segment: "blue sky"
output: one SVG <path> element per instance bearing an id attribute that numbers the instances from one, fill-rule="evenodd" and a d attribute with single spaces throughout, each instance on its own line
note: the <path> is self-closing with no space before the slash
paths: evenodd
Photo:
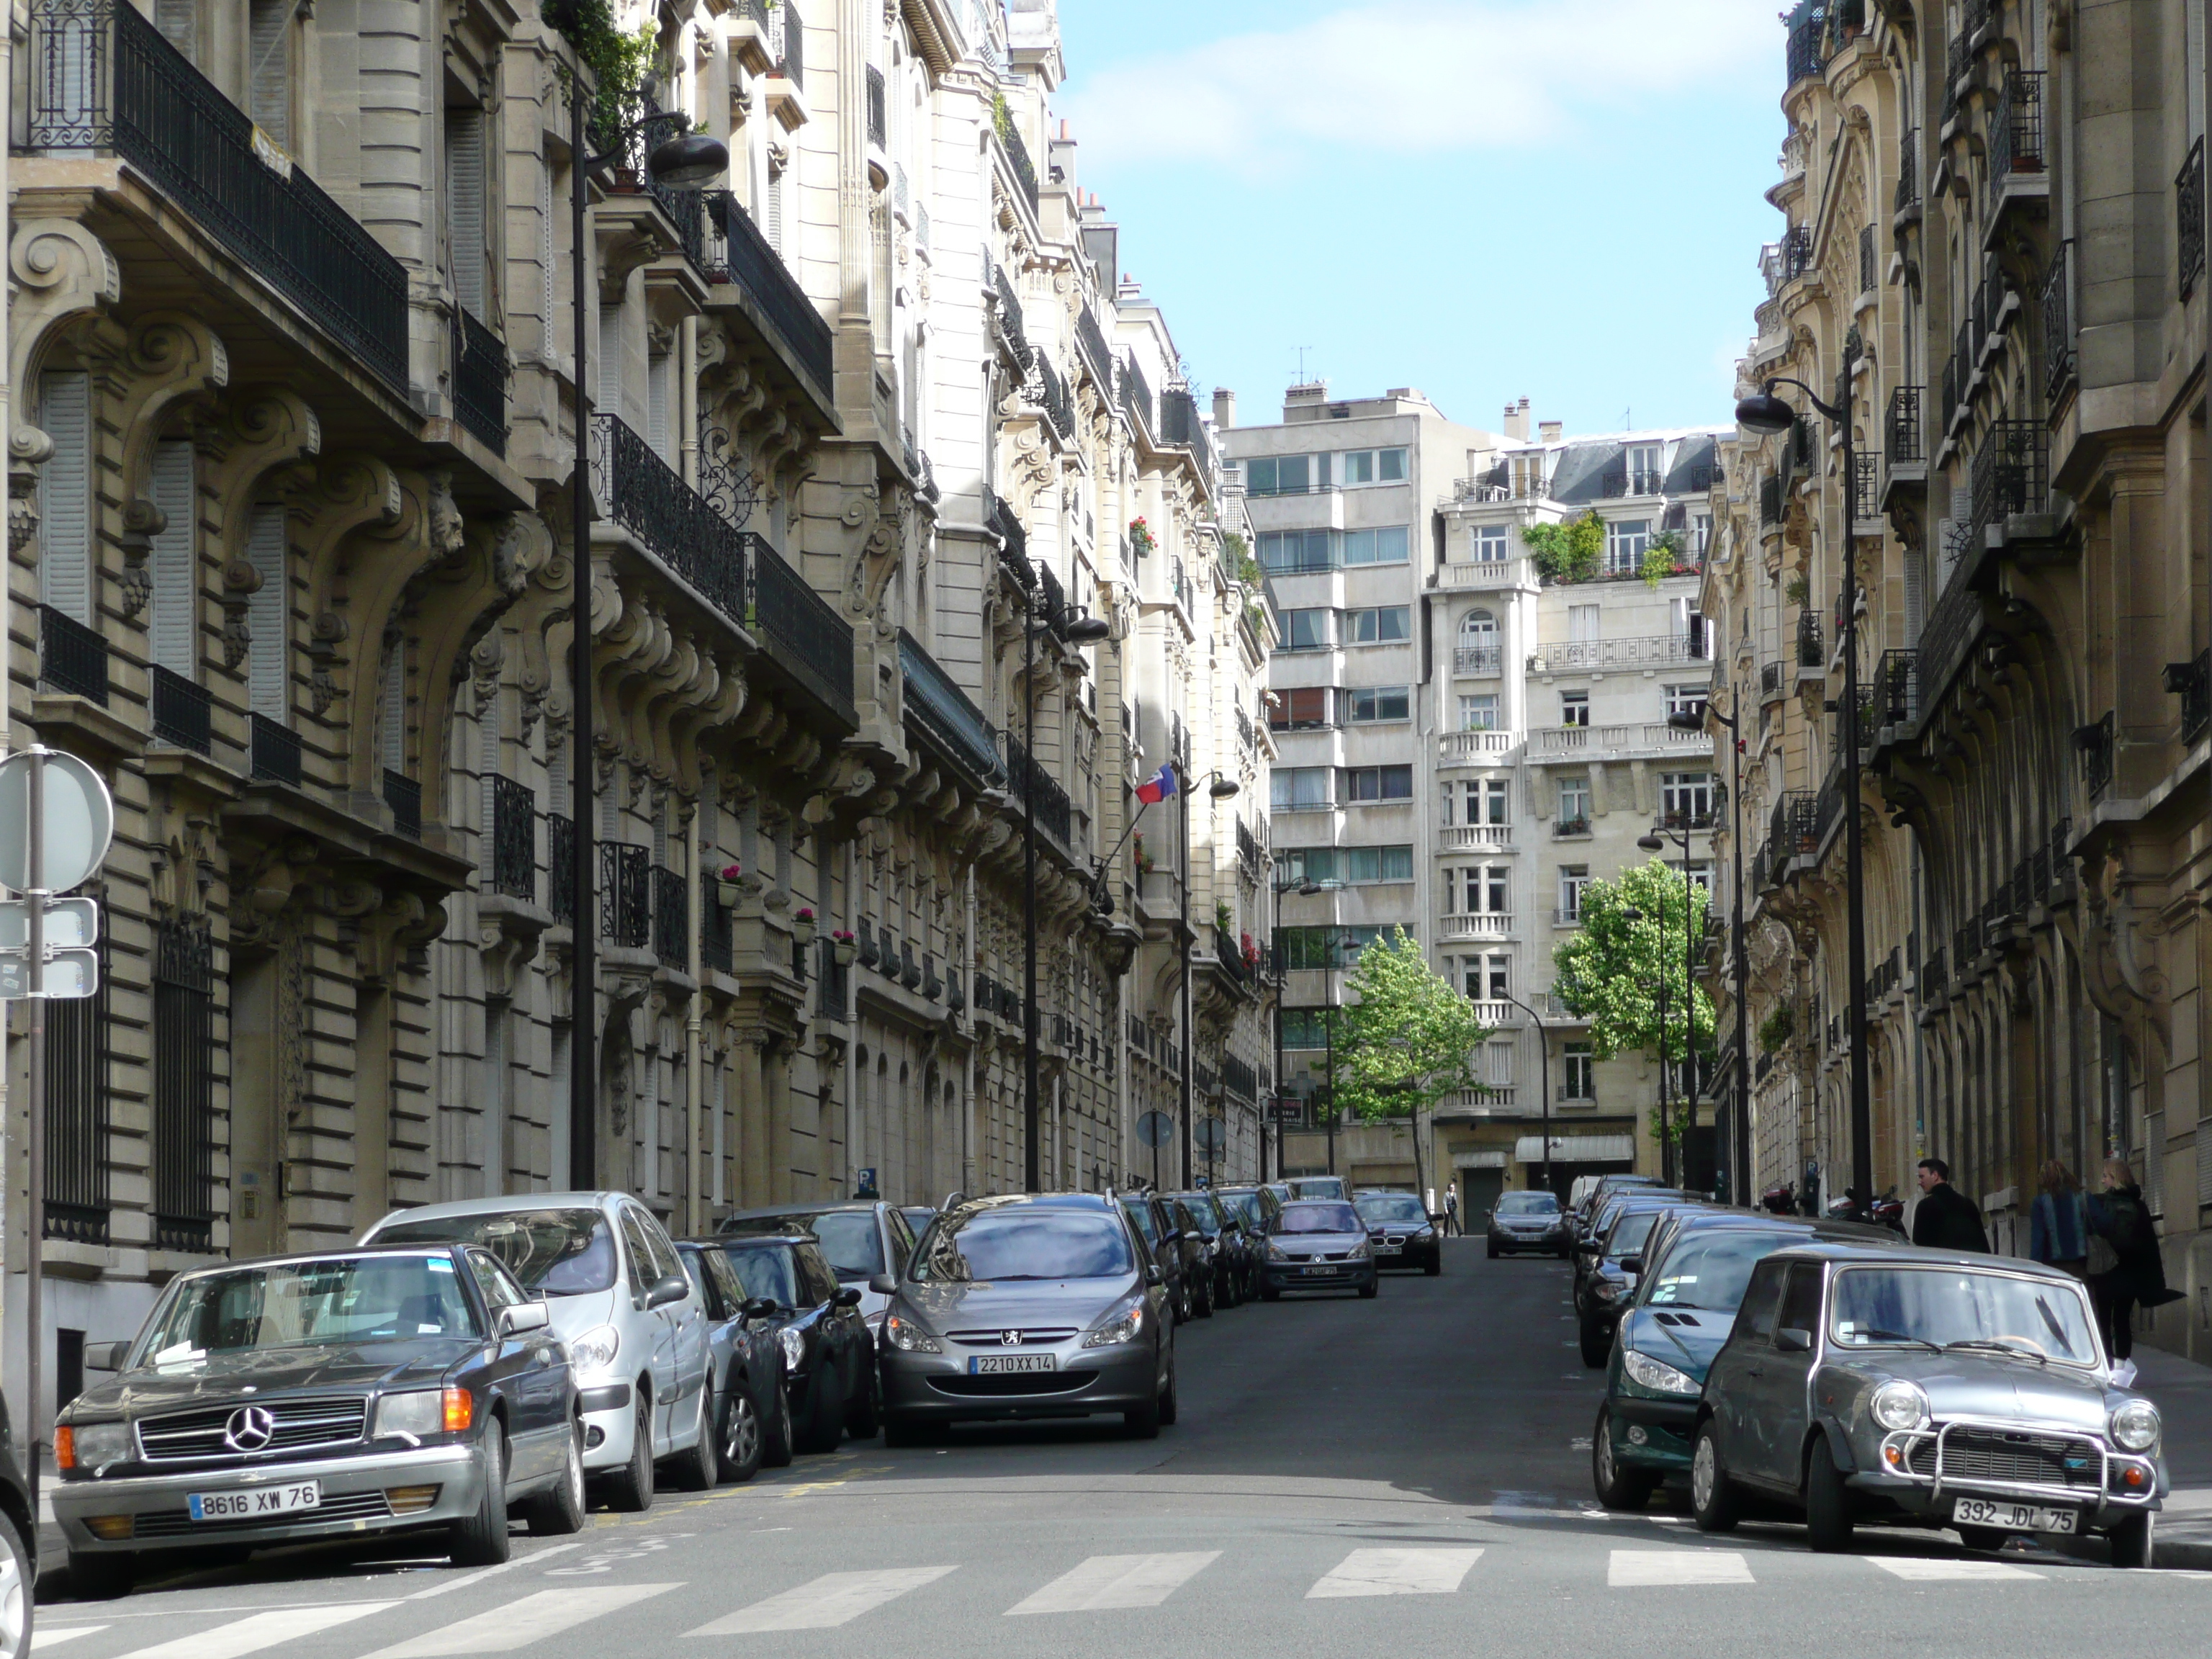
<path id="1" fill-rule="evenodd" d="M 1758 246 L 1782 225 L 1760 193 L 1778 178 L 1784 35 L 1766 0 L 1058 0 L 1070 78 L 1057 101 L 1080 143 L 1079 178 L 1122 226 L 1122 264 L 1163 306 L 1195 380 L 1237 391 L 1243 423 L 1272 421 L 1300 363 L 1343 396 L 1418 386 L 1452 419 L 1494 430 L 1506 400 L 1528 396 L 1535 418 L 1565 420 L 1570 434 L 1653 426 L 1715 423 L 1729 418 L 1732 364 L 1752 334 Z"/>

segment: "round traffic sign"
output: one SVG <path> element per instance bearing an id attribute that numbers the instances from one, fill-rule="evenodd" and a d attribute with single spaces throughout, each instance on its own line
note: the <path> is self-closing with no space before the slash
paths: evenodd
<path id="1" fill-rule="evenodd" d="M 1167 1113 L 1153 1110 L 1141 1114 L 1137 1125 L 1139 1138 L 1146 1146 L 1156 1148 L 1168 1144 L 1174 1133 L 1174 1121 Z"/>
<path id="2" fill-rule="evenodd" d="M 50 749 L 18 751 L 0 763 L 0 885 L 16 890 L 64 891 L 76 886 L 99 869 L 111 844 L 114 825 L 113 804 L 103 780 L 93 768 L 75 755 Z M 31 870 L 31 793 L 33 768 L 40 769 L 43 800 L 42 871 Z"/>
<path id="3" fill-rule="evenodd" d="M 1199 1121 L 1194 1126 L 1194 1133 L 1198 1146 L 1208 1153 L 1218 1152 L 1226 1142 L 1225 1125 L 1219 1117 L 1207 1117 Z"/>

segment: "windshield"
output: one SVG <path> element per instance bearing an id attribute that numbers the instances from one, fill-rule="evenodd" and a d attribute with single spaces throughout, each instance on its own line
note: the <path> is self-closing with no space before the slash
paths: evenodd
<path id="1" fill-rule="evenodd" d="M 1769 1233 L 1718 1230 L 1691 1236 L 1677 1243 L 1662 1259 L 1643 1300 L 1645 1305 L 1690 1308 L 1733 1314 L 1740 1305 L 1753 1267 L 1770 1253 L 1804 1239 L 1802 1234 L 1785 1232 Z"/>
<path id="2" fill-rule="evenodd" d="M 793 1254 L 788 1246 L 769 1243 L 750 1246 L 726 1243 L 722 1247 L 743 1287 L 747 1299 L 763 1298 L 775 1302 L 779 1308 L 792 1308 L 799 1304 L 798 1278 Z"/>
<path id="3" fill-rule="evenodd" d="M 1559 1205 L 1556 1196 L 1548 1192 L 1522 1191 L 1505 1194 L 1498 1200 L 1493 1212 L 1501 1215 L 1550 1215 L 1558 1213 Z"/>
<path id="4" fill-rule="evenodd" d="M 1111 1214 L 1018 1206 L 943 1216 L 928 1237 L 927 1250 L 916 1252 L 910 1266 L 910 1277 L 918 1282 L 1116 1278 L 1133 1273 L 1137 1267 L 1125 1226 Z"/>
<path id="5" fill-rule="evenodd" d="M 1220 1220 L 1212 1203 L 1203 1196 L 1188 1196 L 1180 1200 L 1189 1217 L 1193 1226 L 1204 1236 L 1212 1238 L 1220 1231 Z"/>
<path id="6" fill-rule="evenodd" d="M 1317 1176 L 1291 1180 L 1288 1184 L 1291 1194 L 1297 1199 L 1342 1199 L 1346 1196 L 1343 1178 L 1337 1176 Z"/>
<path id="7" fill-rule="evenodd" d="M 1264 1217 L 1256 1192 L 1222 1195 L 1220 1201 L 1231 1207 L 1248 1226 L 1255 1229 L 1261 1225 Z"/>
<path id="8" fill-rule="evenodd" d="M 1988 1272 L 1887 1267 L 1851 1267 L 1838 1274 L 1832 1296 L 1832 1328 L 1835 1342 L 1847 1347 L 1916 1344 L 2002 1347 L 2077 1365 L 2094 1365 L 2101 1357 L 2081 1293 L 2071 1286 Z"/>
<path id="9" fill-rule="evenodd" d="M 1607 1243 L 1607 1255 L 1616 1258 L 1639 1249 L 1647 1240 L 1661 1213 L 1656 1210 L 1626 1213 L 1614 1224 Z"/>
<path id="10" fill-rule="evenodd" d="M 1362 1217 L 1371 1222 L 1401 1222 L 1419 1225 L 1426 1224 L 1427 1218 L 1419 1200 L 1411 1194 L 1370 1194 L 1356 1200 L 1354 1207 Z"/>
<path id="11" fill-rule="evenodd" d="M 398 1223 L 376 1232 L 376 1243 L 471 1243 L 483 1245 L 505 1265 L 526 1289 L 547 1295 L 571 1295 L 605 1291 L 614 1284 L 617 1269 L 616 1250 L 605 1216 L 594 1209 L 547 1209 L 440 1217 Z"/>
<path id="12" fill-rule="evenodd" d="M 339 1259 L 242 1268 L 184 1279 L 141 1338 L 137 1364 L 159 1365 L 194 1362 L 211 1353 L 416 1339 L 422 1336 L 478 1337 L 483 1334 L 460 1286 L 451 1257 L 402 1255 Z"/>
<path id="13" fill-rule="evenodd" d="M 811 1231 L 820 1243 L 823 1253 L 841 1280 L 866 1279 L 887 1272 L 874 1212 L 866 1210 L 844 1211 L 746 1218 L 743 1224 L 749 1229 L 769 1231 L 802 1230 Z"/>
<path id="14" fill-rule="evenodd" d="M 1364 1232 L 1364 1229 L 1352 1206 L 1342 1202 L 1298 1201 L 1285 1206 L 1277 1221 L 1276 1231 L 1285 1234 Z"/>

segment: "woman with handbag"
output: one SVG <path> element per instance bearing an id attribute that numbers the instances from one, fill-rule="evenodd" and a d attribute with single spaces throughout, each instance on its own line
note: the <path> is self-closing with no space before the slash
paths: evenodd
<path id="1" fill-rule="evenodd" d="M 2079 1279 L 2086 1277 L 2091 1238 L 2087 1198 L 2069 1169 L 2061 1161 L 2053 1158 L 2044 1163 L 2039 1177 L 2040 1191 L 2033 1204 L 2031 1214 L 2031 1259 L 2057 1267 Z"/>
<path id="2" fill-rule="evenodd" d="M 2130 1358 L 2132 1352 L 2132 1315 L 2136 1307 L 2153 1308 L 2179 1298 L 2182 1293 L 2166 1287 L 2159 1243 L 2152 1218 L 2128 1163 L 2114 1158 L 2105 1165 L 2105 1191 L 2089 1203 L 2089 1219 L 2092 1235 L 2086 1268 L 2104 1326 L 2109 1356 L 2115 1361 Z"/>

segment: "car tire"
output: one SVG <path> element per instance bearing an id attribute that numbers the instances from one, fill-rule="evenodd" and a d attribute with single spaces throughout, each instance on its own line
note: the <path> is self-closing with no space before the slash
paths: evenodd
<path id="1" fill-rule="evenodd" d="M 1836 1464 L 1826 1435 L 1817 1437 L 1808 1455 L 1803 1488 L 1803 1501 L 1810 1546 L 1816 1553 L 1841 1553 L 1850 1547 L 1854 1528 L 1851 1495 Z"/>
<path id="2" fill-rule="evenodd" d="M 1424 1270 L 1425 1276 L 1440 1276 L 1442 1270 L 1440 1245 L 1425 1264 Z"/>
<path id="3" fill-rule="evenodd" d="M 748 1380 L 733 1374 L 723 1406 L 717 1436 L 717 1454 L 721 1480 L 735 1485 L 750 1481 L 763 1463 L 765 1436 L 760 1413 Z"/>
<path id="4" fill-rule="evenodd" d="M 1210 1274 L 1203 1279 L 1194 1294 L 1195 1316 L 1200 1320 L 1212 1319 L 1216 1310 L 1212 1281 Z"/>
<path id="5" fill-rule="evenodd" d="M 1282 1293 L 1279 1289 L 1271 1285 L 1262 1286 L 1261 1293 L 1261 1299 L 1267 1303 L 1274 1303 L 1279 1301 Z"/>
<path id="6" fill-rule="evenodd" d="M 773 1384 L 771 1408 L 763 1419 L 763 1466 L 778 1468 L 790 1466 L 794 1455 L 794 1429 L 787 1392 L 780 1369 Z"/>
<path id="7" fill-rule="evenodd" d="M 1497 1245 L 1493 1243 L 1488 1243 L 1486 1246 L 1486 1255 L 1488 1259 L 1494 1261 L 1498 1259 L 1500 1253 Z"/>
<path id="8" fill-rule="evenodd" d="M 2149 1569 L 2153 1565 L 2154 1516 L 2150 1511 L 2131 1516 L 2110 1529 L 2107 1534 L 2112 1565 L 2116 1568 L 2136 1570 Z"/>
<path id="9" fill-rule="evenodd" d="M 495 1418 L 487 1427 L 483 1440 L 483 1493 L 475 1514 L 453 1525 L 449 1551 L 451 1563 L 456 1567 L 481 1567 L 500 1565 L 510 1559 L 511 1544 L 505 1486 L 508 1464 L 504 1429 Z"/>
<path id="10" fill-rule="evenodd" d="M 1367 1284 L 1359 1287 L 1358 1294 L 1361 1299 L 1374 1299 L 1379 1293 L 1379 1273 L 1377 1277 Z"/>
<path id="11" fill-rule="evenodd" d="M 1159 1423 L 1164 1427 L 1176 1424 L 1179 1413 L 1179 1403 L 1177 1388 L 1177 1370 L 1172 1346 L 1170 1352 L 1167 1385 L 1158 1402 Z"/>
<path id="12" fill-rule="evenodd" d="M 1600 1407 L 1592 1435 L 1592 1466 L 1594 1486 L 1599 1503 L 1607 1509 L 1634 1512 L 1643 1510 L 1660 1482 L 1654 1473 L 1623 1466 L 1615 1455 L 1609 1407 Z"/>
<path id="13" fill-rule="evenodd" d="M 556 1485 L 530 1500 L 526 1511 L 526 1528 L 532 1536 L 570 1535 L 582 1529 L 586 1519 L 586 1487 L 581 1450 L 582 1431 L 580 1424 L 573 1425 L 565 1464 Z"/>
<path id="14" fill-rule="evenodd" d="M 945 1438 L 945 1425 L 926 1419 L 886 1412 L 884 1415 L 881 1430 L 886 1449 L 913 1449 L 930 1445 Z"/>
<path id="15" fill-rule="evenodd" d="M 1710 1419 L 1699 1427 L 1692 1459 L 1691 1491 L 1693 1519 L 1699 1531 L 1713 1534 L 1733 1532 L 1741 1517 L 1741 1500 L 1727 1472 L 1721 1452 L 1717 1429 Z"/>
<path id="16" fill-rule="evenodd" d="M 1579 1322 L 1579 1347 L 1582 1362 L 1587 1369 L 1596 1370 L 1605 1367 L 1610 1352 L 1611 1340 L 1610 1334 L 1595 1322 L 1586 1318 Z"/>
<path id="17" fill-rule="evenodd" d="M 845 1402 L 835 1395 L 827 1354 L 820 1358 L 808 1394 L 806 1411 L 793 1438 L 798 1452 L 816 1455 L 836 1452 L 842 1440 Z"/>
<path id="18" fill-rule="evenodd" d="M 109 1601 L 128 1595 L 136 1585 L 137 1558 L 134 1553 L 82 1553 L 70 1552 L 67 1558 L 70 1595 L 77 1601 Z M 25 1583 L 26 1601 L 29 1601 L 29 1584 Z"/>
<path id="19" fill-rule="evenodd" d="M 845 1423 L 848 1432 L 855 1439 L 866 1440 L 874 1438 L 878 1434 L 880 1417 L 877 1368 L 872 1356 L 865 1365 L 859 1399 L 849 1403 Z"/>
<path id="20" fill-rule="evenodd" d="M 1158 1439 L 1161 1425 L 1159 1403 L 1157 1398 L 1147 1405 L 1123 1411 L 1124 1431 L 1127 1437 L 1146 1440 Z"/>
<path id="21" fill-rule="evenodd" d="M 1955 1526 L 1952 1528 L 1958 1533 L 1965 1547 L 1973 1552 L 1992 1553 L 2001 1552 L 2010 1534 L 2003 1529 L 1991 1527 Z"/>
<path id="22" fill-rule="evenodd" d="M 696 1417 L 696 1437 L 691 1446 L 672 1455 L 668 1465 L 672 1483 L 680 1490 L 689 1492 L 710 1491 L 718 1482 L 720 1470 L 715 1419 L 711 1401 L 711 1376 L 702 1377 Z"/>
<path id="23" fill-rule="evenodd" d="M 634 1394 L 633 1450 L 626 1466 L 607 1476 L 607 1506 L 617 1513 L 638 1513 L 651 1510 L 654 1497 L 654 1464 L 652 1454 L 652 1405 L 649 1396 L 641 1391 Z"/>

